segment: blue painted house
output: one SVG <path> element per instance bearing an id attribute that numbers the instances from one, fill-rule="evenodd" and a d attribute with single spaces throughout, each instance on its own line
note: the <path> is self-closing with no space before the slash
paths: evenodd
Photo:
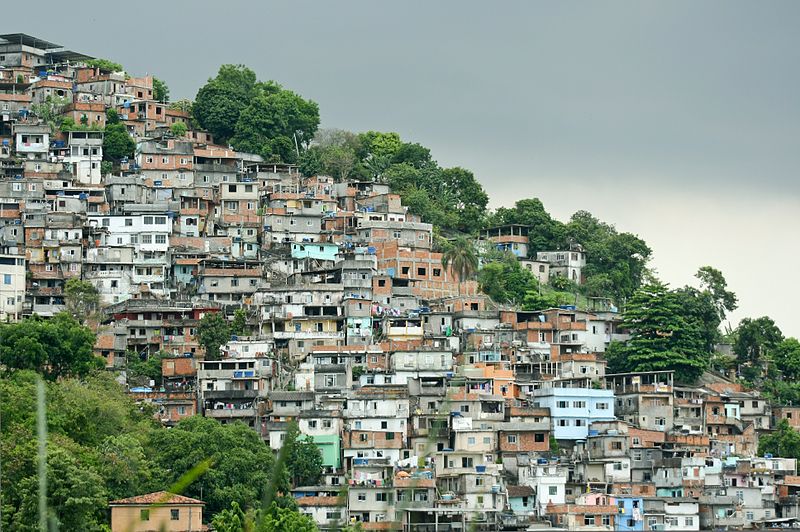
<path id="1" fill-rule="evenodd" d="M 621 495 L 615 497 L 619 512 L 615 520 L 615 529 L 619 531 L 644 531 L 643 497 Z"/>
<path id="2" fill-rule="evenodd" d="M 532 487 L 525 485 L 519 486 L 507 485 L 508 503 L 511 511 L 518 520 L 524 520 L 530 518 L 533 514 L 535 507 L 535 494 Z"/>

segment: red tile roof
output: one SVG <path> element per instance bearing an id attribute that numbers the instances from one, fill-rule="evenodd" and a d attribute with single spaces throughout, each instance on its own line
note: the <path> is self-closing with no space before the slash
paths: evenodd
<path id="1" fill-rule="evenodd" d="M 109 503 L 111 505 L 200 505 L 204 505 L 204 501 L 162 491 L 116 500 Z"/>

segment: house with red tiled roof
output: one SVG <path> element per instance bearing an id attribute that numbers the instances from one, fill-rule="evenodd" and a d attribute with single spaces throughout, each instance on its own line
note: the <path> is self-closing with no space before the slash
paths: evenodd
<path id="1" fill-rule="evenodd" d="M 202 523 L 204 501 L 199 500 L 163 491 L 116 500 L 110 502 L 111 514 L 111 532 L 193 532 L 206 530 Z"/>

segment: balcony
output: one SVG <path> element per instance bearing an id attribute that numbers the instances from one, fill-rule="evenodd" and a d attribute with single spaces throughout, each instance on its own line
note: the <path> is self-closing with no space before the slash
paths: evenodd
<path id="1" fill-rule="evenodd" d="M 205 410 L 205 416 L 210 418 L 221 419 L 242 418 L 255 417 L 257 414 L 255 408 L 250 407 L 248 408 L 234 408 L 230 409 L 226 408 L 218 409 L 209 409 Z"/>
<path id="2" fill-rule="evenodd" d="M 237 399 L 253 399 L 259 396 L 259 390 L 205 390 L 203 394 L 204 399 L 211 401 L 212 400 L 217 400 L 228 399 L 232 400 Z"/>

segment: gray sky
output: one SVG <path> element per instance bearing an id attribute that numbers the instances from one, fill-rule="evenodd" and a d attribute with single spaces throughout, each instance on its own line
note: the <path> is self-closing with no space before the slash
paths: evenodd
<path id="1" fill-rule="evenodd" d="M 743 2 L 733 0 L 649 2 L 517 1 L 302 2 L 143 0 L 122 10 L 106 0 L 83 0 L 65 9 L 63 2 L 45 0 L 36 5 L 37 17 L 21 1 L 4 6 L 2 32 L 27 32 L 89 54 L 118 61 L 134 74 L 152 73 L 168 82 L 174 98 L 192 96 L 221 63 L 245 63 L 263 79 L 274 79 L 320 104 L 323 127 L 398 131 L 403 138 L 428 145 L 441 165 L 470 167 L 486 187 L 494 207 L 537 195 L 554 215 L 564 220 L 581 208 L 644 238 L 655 251 L 652 264 L 664 280 L 676 286 L 688 283 L 699 266 L 709 264 L 721 269 L 742 302 L 733 317 L 771 315 L 787 335 L 800 336 L 800 325 L 787 302 L 800 300 L 799 264 L 800 186 L 797 174 L 800 161 L 800 3 L 795 1 Z"/>

